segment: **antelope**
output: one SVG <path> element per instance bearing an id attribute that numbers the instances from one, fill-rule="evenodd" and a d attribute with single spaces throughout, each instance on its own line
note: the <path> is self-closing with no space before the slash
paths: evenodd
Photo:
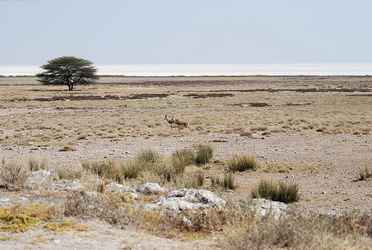
<path id="1" fill-rule="evenodd" d="M 175 119 L 172 115 L 172 117 L 168 117 L 168 115 L 165 115 L 165 119 L 168 123 L 173 129 L 173 125 L 175 125 L 179 128 L 186 128 L 188 127 L 188 123 L 180 120 L 179 119 Z"/>

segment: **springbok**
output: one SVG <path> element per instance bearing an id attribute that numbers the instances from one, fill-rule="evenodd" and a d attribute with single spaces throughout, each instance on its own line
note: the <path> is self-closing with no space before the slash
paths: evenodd
<path id="1" fill-rule="evenodd" d="M 169 117 L 166 113 L 165 118 L 165 119 L 168 123 L 173 128 L 174 124 L 177 128 L 181 129 L 179 128 L 186 128 L 188 127 L 188 123 L 180 120 L 179 119 L 175 119 L 172 115 L 172 117 Z"/>

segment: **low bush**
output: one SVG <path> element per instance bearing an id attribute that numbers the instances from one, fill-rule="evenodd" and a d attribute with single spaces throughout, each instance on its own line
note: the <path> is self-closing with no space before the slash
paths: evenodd
<path id="1" fill-rule="evenodd" d="M 122 162 L 121 165 L 121 173 L 124 179 L 134 179 L 138 178 L 144 169 L 143 163 L 137 160 L 127 160 L 129 161 Z"/>
<path id="2" fill-rule="evenodd" d="M 209 163 L 210 161 L 213 157 L 213 149 L 211 146 L 207 145 L 199 145 L 196 150 L 196 154 L 194 160 L 197 165 L 203 165 Z"/>
<path id="3" fill-rule="evenodd" d="M 300 197 L 299 196 L 299 192 L 298 185 L 296 184 L 288 184 L 283 182 L 261 181 L 256 189 L 253 190 L 251 194 L 252 198 L 262 198 L 286 203 L 290 203 L 298 201 Z"/>
<path id="4" fill-rule="evenodd" d="M 159 153 L 150 149 L 146 150 L 144 150 L 137 154 L 139 155 L 136 156 L 136 160 L 140 162 L 149 163 L 156 163 L 160 158 L 160 157 Z"/>
<path id="5" fill-rule="evenodd" d="M 212 177 L 211 179 L 211 183 L 212 187 L 216 188 L 221 187 L 226 190 L 231 189 L 229 190 L 233 190 L 236 189 L 237 185 L 235 183 L 235 179 L 233 174 L 231 173 L 228 173 L 224 174 L 223 178 L 217 177 Z"/>
<path id="6" fill-rule="evenodd" d="M 9 190 L 17 190 L 22 189 L 26 180 L 30 174 L 29 168 L 28 167 L 24 162 L 20 161 L 7 162 L 3 159 L 0 164 L 0 184 L 4 187 Z"/>
<path id="7" fill-rule="evenodd" d="M 359 177 L 358 180 L 360 181 L 364 181 L 369 179 L 372 178 L 372 170 L 371 170 L 367 167 L 360 169 L 359 173 Z"/>
<path id="8" fill-rule="evenodd" d="M 82 176 L 83 175 L 82 170 L 81 168 L 72 168 L 64 166 L 61 166 L 56 169 L 57 175 L 59 179 L 72 180 L 80 179 Z"/>
<path id="9" fill-rule="evenodd" d="M 0 208 L 0 231 L 5 232 L 10 232 L 15 233 L 24 232 L 36 226 L 42 222 L 45 222 L 54 219 L 60 218 L 62 215 L 61 211 L 54 207 L 50 207 L 45 205 L 37 204 L 32 204 L 25 206 L 16 206 L 8 208 Z"/>
<path id="10" fill-rule="evenodd" d="M 223 248 L 234 250 L 259 249 L 306 249 L 315 250 L 322 249 L 326 250 L 333 249 L 369 249 L 371 242 L 367 237 L 372 228 L 372 218 L 369 216 L 362 216 L 346 215 L 338 217 L 333 217 L 321 215 L 303 216 L 296 214 L 292 214 L 278 219 L 268 218 L 258 219 L 244 225 L 240 223 L 239 226 L 227 231 L 224 238 L 221 242 Z"/>
<path id="11" fill-rule="evenodd" d="M 193 163 L 194 159 L 194 153 L 192 150 L 188 150 L 187 149 L 183 150 L 179 150 L 174 153 L 171 158 L 172 160 L 172 164 L 176 170 L 177 173 L 179 174 L 183 174 L 185 170 L 186 166 L 190 165 Z"/>
<path id="12" fill-rule="evenodd" d="M 97 161 L 95 162 L 83 162 L 82 165 L 83 170 L 87 171 L 99 176 L 99 177 L 104 178 L 115 180 L 115 181 L 120 182 L 122 181 L 122 171 L 120 162 L 116 161 Z"/>
<path id="13" fill-rule="evenodd" d="M 31 171 L 46 170 L 48 169 L 48 163 L 46 159 L 30 158 L 28 161 L 28 166 L 30 170 Z"/>
<path id="14" fill-rule="evenodd" d="M 256 170 L 258 165 L 255 157 L 254 156 L 236 155 L 231 160 L 227 161 L 227 167 L 228 171 L 235 172 L 242 172 L 250 170 Z"/>

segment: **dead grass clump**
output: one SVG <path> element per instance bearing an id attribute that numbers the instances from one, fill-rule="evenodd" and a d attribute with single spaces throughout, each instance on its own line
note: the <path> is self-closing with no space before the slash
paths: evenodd
<path id="1" fill-rule="evenodd" d="M 178 173 L 181 174 L 185 171 L 186 166 L 190 165 L 193 163 L 194 159 L 194 152 L 191 150 L 183 149 L 185 150 L 179 150 L 172 154 L 172 164 Z"/>
<path id="2" fill-rule="evenodd" d="M 359 176 L 358 180 L 360 181 L 364 181 L 369 179 L 372 178 L 372 170 L 370 170 L 367 166 L 365 167 L 361 169 L 360 168 L 359 174 Z"/>
<path id="3" fill-rule="evenodd" d="M 95 162 L 83 162 L 82 165 L 83 170 L 87 171 L 99 176 L 99 177 L 104 178 L 115 180 L 115 181 L 120 182 L 122 181 L 122 171 L 120 162 L 116 161 L 97 161 Z"/>
<path id="4" fill-rule="evenodd" d="M 199 171 L 195 172 L 186 177 L 183 177 L 183 187 L 188 188 L 199 188 L 203 186 L 205 182 L 205 177 L 203 172 L 202 171 Z M 179 183 L 178 186 L 180 186 Z"/>
<path id="5" fill-rule="evenodd" d="M 363 237 L 368 236 L 368 228 L 372 228 L 372 221 L 370 217 L 347 215 L 339 217 L 332 217 L 317 215 L 306 217 L 294 214 L 289 217 L 283 217 L 279 219 L 269 218 L 258 219 L 247 224 L 228 230 L 222 244 L 229 249 L 235 250 L 256 249 L 337 249 L 367 249 L 371 242 Z"/>
<path id="6" fill-rule="evenodd" d="M 148 169 L 152 172 L 156 174 L 160 178 L 163 183 L 170 182 L 175 179 L 178 174 L 176 170 L 171 163 L 171 162 L 166 159 L 164 159 L 162 160 L 157 162 L 153 165 L 151 169 Z"/>
<path id="7" fill-rule="evenodd" d="M 299 194 L 298 184 L 288 184 L 283 182 L 261 181 L 256 189 L 253 190 L 251 194 L 252 198 L 262 198 L 286 203 L 290 203 L 298 201 L 300 197 Z"/>
<path id="8" fill-rule="evenodd" d="M 48 169 L 48 163 L 46 159 L 30 158 L 28 161 L 28 166 L 30 170 L 31 171 L 46 170 Z"/>
<path id="9" fill-rule="evenodd" d="M 217 177 L 212 177 L 211 180 L 211 186 L 215 188 L 221 187 L 226 190 L 233 190 L 237 188 L 237 184 L 236 186 L 234 175 L 231 173 L 228 173 L 224 174 L 223 178 Z"/>
<path id="10" fill-rule="evenodd" d="M 87 218 L 97 218 L 112 224 L 127 225 L 131 222 L 133 223 L 135 218 L 132 216 L 134 208 L 128 206 L 123 202 L 119 199 L 115 199 L 110 195 L 94 192 L 89 192 L 82 191 L 78 192 L 74 192 L 70 193 L 66 200 L 64 216 L 73 216 Z"/>
<path id="11" fill-rule="evenodd" d="M 47 223 L 48 224 L 44 225 L 44 228 L 50 231 L 61 233 L 61 232 L 72 231 L 80 231 L 80 232 L 89 230 L 88 229 L 88 226 L 83 224 L 72 222 L 74 221 L 68 220 L 61 220 L 63 221 Z"/>
<path id="12" fill-rule="evenodd" d="M 146 150 L 144 150 L 139 153 L 136 157 L 136 160 L 140 162 L 148 163 L 152 164 L 157 162 L 160 158 L 160 157 L 159 153 L 150 149 Z"/>
<path id="13" fill-rule="evenodd" d="M 0 164 L 0 184 L 4 186 L 6 189 L 11 190 L 17 190 L 22 189 L 26 180 L 30 173 L 28 168 L 24 162 L 18 161 L 11 162 L 7 162 L 3 159 Z"/>
<path id="14" fill-rule="evenodd" d="M 58 218 L 62 215 L 53 207 L 37 204 L 33 204 L 26 206 L 16 206 L 9 208 L 0 208 L 0 231 L 11 232 L 24 232 L 37 225 L 43 222 L 48 221 L 52 219 Z"/>
<path id="15" fill-rule="evenodd" d="M 64 167 L 61 166 L 56 169 L 57 175 L 59 179 L 70 180 L 72 180 L 81 179 L 83 174 L 82 171 L 83 173 L 82 169 L 78 168 L 74 168 Z"/>
<path id="16" fill-rule="evenodd" d="M 250 170 L 256 170 L 258 166 L 256 159 L 254 156 L 239 155 L 235 155 L 231 160 L 227 161 L 227 167 L 228 171 L 235 172 L 242 172 Z"/>
<path id="17" fill-rule="evenodd" d="M 199 145 L 197 148 L 195 158 L 194 160 L 197 165 L 203 165 L 209 163 L 210 161 L 213 157 L 213 149 L 211 146 L 207 145 Z"/>
<path id="18" fill-rule="evenodd" d="M 144 167 L 141 161 L 135 160 L 128 160 L 130 161 L 122 162 L 121 165 L 121 173 L 124 179 L 135 179 L 139 177 L 144 170 Z"/>
<path id="19" fill-rule="evenodd" d="M 58 151 L 63 152 L 72 152 L 77 150 L 73 147 L 74 146 L 69 145 L 66 145 Z"/>
<path id="20" fill-rule="evenodd" d="M 91 173 L 92 172 L 83 171 L 82 174 L 80 181 L 84 188 L 84 190 L 92 192 L 98 192 L 103 191 L 103 186 L 102 184 L 104 181 L 96 175 Z"/>

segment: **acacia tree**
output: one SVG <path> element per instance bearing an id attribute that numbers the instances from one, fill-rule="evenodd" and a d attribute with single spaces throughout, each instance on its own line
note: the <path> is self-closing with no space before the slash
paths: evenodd
<path id="1" fill-rule="evenodd" d="M 92 83 L 98 78 L 97 74 L 96 76 L 97 70 L 92 62 L 81 58 L 71 57 L 59 57 L 52 60 L 48 61 L 48 63 L 40 67 L 45 70 L 37 75 L 39 81 L 45 84 L 63 85 L 67 85 L 69 92 L 73 90 L 75 85 L 80 84 L 87 84 Z"/>

